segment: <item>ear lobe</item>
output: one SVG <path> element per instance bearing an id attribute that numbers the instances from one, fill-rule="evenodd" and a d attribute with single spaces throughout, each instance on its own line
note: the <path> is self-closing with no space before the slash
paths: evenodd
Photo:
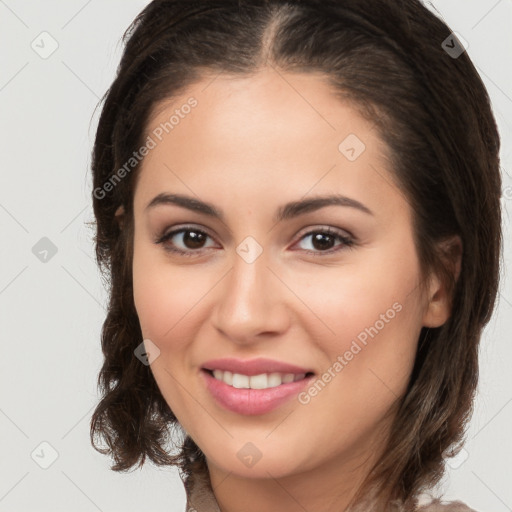
<path id="1" fill-rule="evenodd" d="M 120 205 L 122 206 L 119 206 L 115 213 L 115 218 L 120 228 L 122 229 L 124 221 L 124 215 L 125 211 L 124 209 L 124 205 Z"/>
<path id="2" fill-rule="evenodd" d="M 447 283 L 443 282 L 439 275 L 433 275 L 430 280 L 428 291 L 429 302 L 423 318 L 423 325 L 426 327 L 438 327 L 444 324 L 449 318 L 451 314 L 452 298 L 452 291 L 449 290 Z M 456 283 L 460 277 L 463 248 L 462 242 L 459 236 L 455 236 L 441 242 L 439 249 L 442 254 L 447 268 L 453 276 Z"/>

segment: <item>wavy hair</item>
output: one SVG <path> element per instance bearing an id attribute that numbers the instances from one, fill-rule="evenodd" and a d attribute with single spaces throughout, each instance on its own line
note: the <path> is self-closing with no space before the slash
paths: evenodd
<path id="1" fill-rule="evenodd" d="M 188 493 L 196 476 L 206 476 L 208 470 L 204 454 L 187 434 L 173 455 L 168 446 L 173 429 L 181 431 L 178 421 L 160 393 L 150 369 L 133 355 L 143 338 L 133 300 L 132 275 L 133 235 L 133 200 L 139 165 L 120 180 L 118 171 L 143 144 L 148 121 L 154 109 L 208 74 L 224 73 L 236 77 L 249 76 L 268 66 L 287 73 L 320 73 L 328 79 L 337 98 L 354 106 L 362 115 L 374 123 L 388 148 L 394 179 L 413 209 L 414 239 L 423 277 L 434 271 L 444 277 L 452 302 L 451 316 L 442 327 L 421 329 L 415 363 L 405 395 L 401 397 L 385 449 L 354 498 L 354 508 L 372 488 L 382 510 L 394 499 L 411 508 L 418 493 L 438 483 L 445 473 L 445 454 L 455 455 L 461 448 L 473 407 L 478 378 L 478 348 L 482 330 L 492 316 L 498 289 L 502 238 L 501 211 L 500 139 L 486 89 L 468 55 L 452 35 L 449 27 L 418 0 L 154 0 L 143 9 L 123 35 L 124 50 L 114 81 L 101 100 L 102 107 L 92 154 L 93 201 L 96 259 L 109 291 L 109 306 L 100 336 L 104 360 L 97 382 L 102 395 L 89 424 L 93 448 L 114 458 L 113 471 L 125 471 L 147 459 L 158 465 L 177 466 Z M 454 277 L 451 252 L 440 243 L 454 235 L 461 237 L 463 252 L 459 277 Z M 121 224 L 114 215 L 122 205 L 125 213 Z M 106 442 L 106 449 L 96 444 L 98 436 Z M 462 54 L 457 56 L 449 48 L 461 49 Z"/>

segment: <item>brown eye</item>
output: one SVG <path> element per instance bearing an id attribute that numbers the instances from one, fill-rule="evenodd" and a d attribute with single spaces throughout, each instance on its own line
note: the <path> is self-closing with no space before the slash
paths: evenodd
<path id="1" fill-rule="evenodd" d="M 201 232 L 189 230 L 183 231 L 183 236 L 182 240 L 184 245 L 191 249 L 196 249 L 201 248 L 204 243 L 205 239 L 208 236 Z"/>
<path id="2" fill-rule="evenodd" d="M 301 239 L 301 241 L 311 237 L 311 243 L 312 249 L 304 249 L 309 253 L 316 255 L 331 254 L 340 250 L 353 247 L 355 242 L 353 238 L 342 233 L 331 229 L 332 228 L 327 228 L 323 229 L 320 229 L 306 233 Z M 335 244 L 337 239 L 342 243 Z"/>
<path id="3" fill-rule="evenodd" d="M 312 240 L 312 245 L 317 249 L 321 250 L 333 248 L 330 246 L 336 241 L 332 235 L 327 235 L 323 233 L 314 233 Z"/>
<path id="4" fill-rule="evenodd" d="M 201 249 L 207 248 L 204 244 L 210 237 L 207 233 L 192 227 L 187 227 L 169 232 L 160 237 L 156 242 L 158 244 L 162 244 L 167 251 L 188 256 L 194 255 L 194 253 L 199 253 Z"/>

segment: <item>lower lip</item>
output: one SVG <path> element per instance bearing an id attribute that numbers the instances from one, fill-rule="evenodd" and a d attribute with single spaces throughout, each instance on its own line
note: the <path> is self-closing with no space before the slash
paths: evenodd
<path id="1" fill-rule="evenodd" d="M 207 388 L 218 403 L 226 409 L 239 414 L 248 415 L 255 415 L 264 414 L 275 409 L 289 400 L 298 395 L 303 388 L 307 386 L 314 377 L 313 375 L 299 381 L 283 384 L 272 388 L 264 389 L 239 389 L 229 385 L 215 378 L 206 371 L 201 370 Z"/>

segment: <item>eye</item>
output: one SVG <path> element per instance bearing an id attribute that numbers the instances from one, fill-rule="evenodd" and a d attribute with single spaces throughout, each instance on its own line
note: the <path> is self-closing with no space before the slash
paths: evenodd
<path id="1" fill-rule="evenodd" d="M 191 256 L 199 254 L 203 249 L 212 248 L 204 245 L 207 240 L 212 238 L 206 232 L 191 226 L 185 226 L 160 235 L 155 242 L 157 244 L 162 244 L 165 250 L 169 252 L 185 256 Z M 309 231 L 303 235 L 298 243 L 299 243 L 311 236 L 311 244 L 314 250 L 308 249 L 303 249 L 308 253 L 314 255 L 328 255 L 343 250 L 353 248 L 355 241 L 353 237 L 343 232 L 327 227 Z M 332 246 L 336 239 L 340 241 L 339 244 Z"/>
<path id="2" fill-rule="evenodd" d="M 174 253 L 186 256 L 191 256 L 205 248 L 204 243 L 208 238 L 211 238 L 206 232 L 190 226 L 186 226 L 169 232 L 164 234 L 157 239 L 154 243 L 162 244 L 165 250 Z M 172 239 L 175 239 L 175 242 L 169 243 Z M 176 247 L 176 244 L 181 245 L 181 247 Z"/>
<path id="3" fill-rule="evenodd" d="M 314 250 L 304 249 L 309 253 L 315 255 L 328 255 L 338 251 L 353 248 L 355 241 L 352 236 L 328 227 L 326 228 L 320 228 L 306 233 L 300 240 L 301 242 L 311 236 L 311 245 Z M 337 248 L 332 249 L 332 243 L 337 239 L 342 242 L 336 246 Z"/>

